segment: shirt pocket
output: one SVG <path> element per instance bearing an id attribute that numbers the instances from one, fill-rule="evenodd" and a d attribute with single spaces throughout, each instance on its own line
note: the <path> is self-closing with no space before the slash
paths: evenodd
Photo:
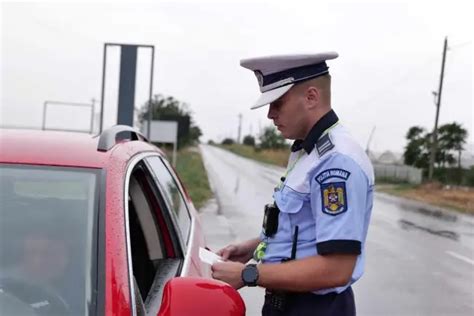
<path id="1" fill-rule="evenodd" d="M 294 231 L 296 226 L 299 226 L 298 240 L 311 240 L 314 236 L 314 221 L 311 210 L 310 203 L 310 194 L 298 192 L 285 185 L 280 191 L 275 192 L 274 197 L 276 204 L 280 211 L 278 232 L 282 234 L 278 237 L 291 241 L 293 238 Z"/>

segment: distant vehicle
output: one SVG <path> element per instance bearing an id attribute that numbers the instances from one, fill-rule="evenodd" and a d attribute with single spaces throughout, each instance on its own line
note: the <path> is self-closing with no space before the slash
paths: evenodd
<path id="1" fill-rule="evenodd" d="M 199 260 L 199 247 L 206 247 L 197 213 L 182 184 L 162 152 L 131 127 L 115 125 L 98 136 L 64 132 L 13 130 L 0 130 L 0 309 L 2 315 L 151 315 L 170 316 L 193 315 L 245 315 L 245 306 L 239 294 L 230 285 L 210 279 L 210 267 Z"/>

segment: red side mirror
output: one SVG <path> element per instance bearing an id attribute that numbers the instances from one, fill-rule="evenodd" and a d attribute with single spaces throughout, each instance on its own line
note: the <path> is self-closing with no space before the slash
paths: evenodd
<path id="1" fill-rule="evenodd" d="M 227 284 L 219 281 L 209 279 L 189 277 L 176 277 L 167 282 L 164 289 L 161 307 L 157 316 L 186 316 L 195 315 L 218 316 L 241 316 L 245 315 L 245 305 L 239 293 L 233 288 Z"/>

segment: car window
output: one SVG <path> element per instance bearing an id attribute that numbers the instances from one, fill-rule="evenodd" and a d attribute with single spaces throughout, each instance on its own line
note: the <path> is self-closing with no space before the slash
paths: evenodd
<path id="1" fill-rule="evenodd" d="M 164 162 L 160 157 L 155 156 L 153 157 L 148 157 L 147 160 L 155 176 L 155 180 L 158 184 L 158 185 L 164 193 L 166 199 L 177 219 L 180 230 L 185 242 L 187 242 L 191 224 L 191 218 L 184 197 L 183 193 L 180 189 L 178 183 L 173 175 L 171 170 L 167 168 Z"/>
<path id="2" fill-rule="evenodd" d="M 135 306 L 138 313 L 142 308 L 149 312 L 156 310 L 161 299 L 162 289 L 165 281 L 179 274 L 181 264 L 183 257 L 176 231 L 165 204 L 163 194 L 156 186 L 151 173 L 146 164 L 142 161 L 134 166 L 128 181 L 128 228 L 132 273 L 131 281 L 135 298 Z"/>
<path id="3" fill-rule="evenodd" d="M 128 197 L 128 208 L 129 230 L 130 243 L 133 271 L 133 275 L 139 287 L 142 298 L 145 299 L 150 289 L 156 273 L 155 261 L 164 258 L 162 242 L 162 237 L 158 229 L 156 216 L 153 211 L 155 204 L 152 194 L 150 194 L 146 178 L 145 169 L 139 164 L 133 171 L 129 180 Z"/>
<path id="4" fill-rule="evenodd" d="M 88 308 L 94 304 L 95 282 L 97 262 L 95 247 L 97 243 L 95 225 L 98 209 L 98 205 L 100 170 L 80 168 L 39 167 L 23 165 L 0 165 L 0 293 L 4 293 L 1 310 L 7 309 L 6 314 L 21 315 L 32 308 L 37 315 L 87 315 L 95 313 Z"/>

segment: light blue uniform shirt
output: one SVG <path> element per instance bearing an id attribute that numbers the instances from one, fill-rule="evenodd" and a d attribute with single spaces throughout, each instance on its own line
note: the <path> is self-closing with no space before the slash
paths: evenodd
<path id="1" fill-rule="evenodd" d="M 359 254 L 350 282 L 345 286 L 314 291 L 317 295 L 332 292 L 341 292 L 358 280 L 363 275 L 365 255 L 365 243 L 372 209 L 374 177 L 371 163 L 364 151 L 353 139 L 344 127 L 338 124 L 313 141 L 313 150 L 309 148 L 307 139 L 303 149 L 291 153 L 288 166 L 289 172 L 286 178 L 274 192 L 273 197 L 280 210 L 278 232 L 272 237 L 267 237 L 262 233 L 260 238 L 268 243 L 262 263 L 280 263 L 282 259 L 291 257 L 292 242 L 295 226 L 299 227 L 297 242 L 296 259 L 333 253 L 342 253 Z"/>

